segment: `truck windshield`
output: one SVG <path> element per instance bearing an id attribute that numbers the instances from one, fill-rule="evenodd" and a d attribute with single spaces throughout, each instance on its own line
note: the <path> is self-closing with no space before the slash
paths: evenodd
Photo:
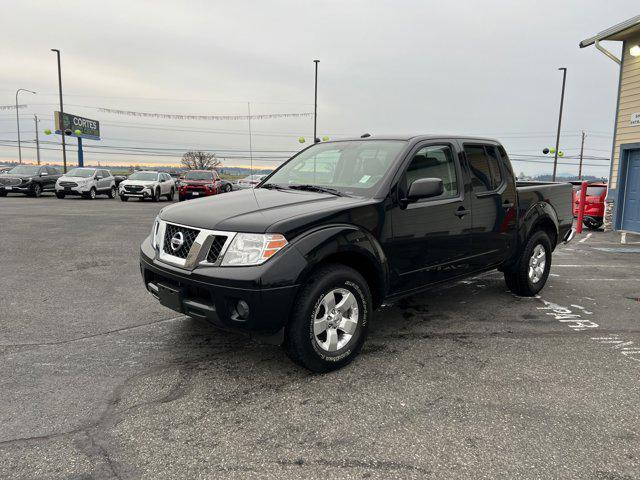
<path id="1" fill-rule="evenodd" d="M 136 172 L 134 173 L 127 178 L 130 180 L 151 181 L 156 181 L 158 178 L 158 174 L 153 172 Z"/>
<path id="2" fill-rule="evenodd" d="M 66 174 L 66 176 L 73 177 L 81 177 L 86 178 L 91 177 L 95 174 L 95 169 L 81 168 L 74 168 Z"/>
<path id="3" fill-rule="evenodd" d="M 266 181 L 264 185 L 268 187 L 273 185 L 285 188 L 299 186 L 312 186 L 329 188 L 348 195 L 369 196 L 374 193 L 375 188 L 391 167 L 396 157 L 406 144 L 403 140 L 355 140 L 316 144 L 294 157 L 274 172 Z"/>

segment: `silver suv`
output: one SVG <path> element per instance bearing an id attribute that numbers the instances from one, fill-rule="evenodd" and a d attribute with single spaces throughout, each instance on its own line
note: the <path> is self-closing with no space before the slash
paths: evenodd
<path id="1" fill-rule="evenodd" d="M 95 199 L 97 195 L 103 194 L 115 199 L 116 193 L 115 179 L 109 170 L 104 169 L 79 167 L 75 168 L 65 174 L 58 179 L 55 186 L 56 196 L 61 199 L 68 195 L 79 195 L 89 199 Z"/>
<path id="2" fill-rule="evenodd" d="M 154 201 L 158 201 L 164 195 L 169 201 L 173 201 L 176 190 L 176 186 L 174 180 L 168 173 L 153 171 L 136 171 L 125 180 L 120 183 L 118 192 L 121 200 L 126 201 L 130 198 L 138 198 L 141 200 L 148 198 Z"/>

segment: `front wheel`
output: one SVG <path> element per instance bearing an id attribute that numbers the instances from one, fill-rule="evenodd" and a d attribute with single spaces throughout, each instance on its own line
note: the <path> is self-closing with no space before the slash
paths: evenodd
<path id="1" fill-rule="evenodd" d="M 40 184 L 36 183 L 32 188 L 32 192 L 31 192 L 33 197 L 40 197 L 42 194 L 42 187 Z"/>
<path id="2" fill-rule="evenodd" d="M 128 201 L 128 197 L 124 195 L 120 195 L 120 199 L 122 202 L 126 202 Z"/>
<path id="3" fill-rule="evenodd" d="M 159 200 L 160 196 L 160 190 L 158 189 L 156 189 L 153 194 L 151 199 L 152 199 L 153 202 L 157 202 Z"/>
<path id="4" fill-rule="evenodd" d="M 56 192 L 56 197 L 59 199 L 64 199 L 65 197 L 65 193 L 63 192 Z"/>
<path id="5" fill-rule="evenodd" d="M 93 200 L 97 199 L 96 198 L 97 192 L 95 188 L 93 186 L 88 193 L 84 194 L 85 198 Z"/>
<path id="6" fill-rule="evenodd" d="M 508 287 L 513 293 L 522 296 L 535 296 L 544 286 L 548 278 L 551 265 L 551 244 L 548 235 L 542 231 L 538 231 L 530 237 L 514 265 L 510 268 L 504 271 L 505 280 Z"/>
<path id="7" fill-rule="evenodd" d="M 322 373 L 341 368 L 351 362 L 359 352 L 366 338 L 369 317 L 372 309 L 372 299 L 368 284 L 356 270 L 342 265 L 333 264 L 319 269 L 310 281 L 305 284 L 297 299 L 295 308 L 286 329 L 285 345 L 289 356 L 293 361 L 315 372 Z"/>
<path id="8" fill-rule="evenodd" d="M 108 197 L 111 199 L 114 199 L 116 196 L 116 187 L 114 186 L 112 186 L 108 193 Z"/>
<path id="9" fill-rule="evenodd" d="M 232 187 L 231 184 L 226 184 L 223 189 L 224 193 L 228 193 L 232 191 Z"/>

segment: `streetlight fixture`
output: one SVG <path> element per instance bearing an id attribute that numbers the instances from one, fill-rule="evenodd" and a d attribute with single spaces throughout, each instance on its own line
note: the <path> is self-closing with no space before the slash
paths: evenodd
<path id="1" fill-rule="evenodd" d="M 321 60 L 313 60 L 315 64 L 315 83 L 314 106 L 314 127 L 313 140 L 315 144 L 318 141 L 317 138 L 317 97 L 318 75 L 318 65 Z"/>
<path id="2" fill-rule="evenodd" d="M 63 106 L 62 84 L 61 73 L 60 49 L 51 49 L 51 51 L 55 52 L 57 56 L 58 75 L 59 91 L 60 115 L 60 123 L 61 129 L 64 128 L 63 121 L 63 115 L 64 111 Z M 67 172 L 66 149 L 65 135 L 63 131 L 61 136 L 62 138 L 63 164 L 63 168 L 65 174 Z"/>
<path id="3" fill-rule="evenodd" d="M 556 142 L 554 156 L 554 165 L 553 170 L 552 181 L 556 181 L 557 166 L 559 147 L 559 142 L 560 136 L 564 97 L 567 69 L 568 68 L 562 67 L 557 70 L 563 70 L 563 77 L 560 106 L 557 130 Z"/>
<path id="4" fill-rule="evenodd" d="M 22 91 L 34 94 L 37 92 L 21 88 L 20 88 L 16 90 L 15 99 L 16 116 L 17 128 L 18 141 L 19 159 L 19 163 L 22 164 L 21 149 L 21 141 L 20 132 L 19 117 L 18 94 Z"/>

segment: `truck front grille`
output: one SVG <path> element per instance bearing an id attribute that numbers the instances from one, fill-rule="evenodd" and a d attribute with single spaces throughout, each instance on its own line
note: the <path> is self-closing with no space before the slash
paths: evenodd
<path id="1" fill-rule="evenodd" d="M 167 223 L 165 231 L 163 247 L 164 252 L 168 254 L 179 258 L 186 259 L 193 244 L 200 231 L 200 230 L 179 226 Z M 175 241 L 173 244 L 172 242 L 175 236 Z M 179 240 L 182 240 L 181 246 Z"/>
<path id="2" fill-rule="evenodd" d="M 215 263 L 217 260 L 228 237 L 221 235 L 217 235 L 213 237 L 213 241 L 207 256 L 207 263 Z"/>
<path id="3" fill-rule="evenodd" d="M 143 186 L 135 185 L 125 185 L 124 188 L 126 191 L 131 192 L 138 192 L 142 191 L 144 187 Z"/>
<path id="4" fill-rule="evenodd" d="M 78 183 L 66 181 L 63 181 L 59 183 L 60 186 L 65 187 L 76 187 Z"/>

